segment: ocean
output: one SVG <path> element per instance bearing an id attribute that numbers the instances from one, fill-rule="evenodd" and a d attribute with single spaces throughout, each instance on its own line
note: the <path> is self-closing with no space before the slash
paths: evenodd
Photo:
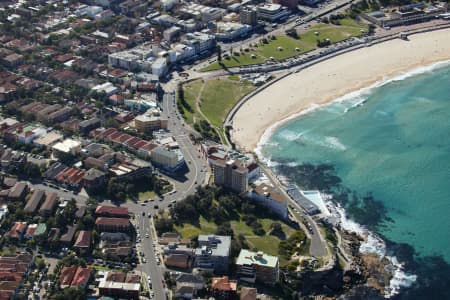
<path id="1" fill-rule="evenodd" d="M 293 182 L 300 183 L 295 167 L 305 163 L 334 165 L 337 176 L 342 180 L 342 185 L 361 196 L 345 208 L 349 219 L 357 220 L 363 228 L 369 226 L 376 236 L 382 237 L 386 253 L 401 269 L 391 284 L 394 288 L 389 296 L 401 299 L 450 299 L 450 178 L 450 63 L 441 63 L 419 69 L 346 96 L 330 104 L 285 122 L 263 136 L 257 151 L 276 171 Z M 372 209 L 379 209 L 383 219 L 374 225 L 373 215 L 361 200 L 363 195 L 371 195 L 379 205 Z"/>

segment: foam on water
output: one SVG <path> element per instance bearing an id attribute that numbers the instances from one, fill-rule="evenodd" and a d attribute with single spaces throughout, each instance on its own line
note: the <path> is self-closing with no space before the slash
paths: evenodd
<path id="1" fill-rule="evenodd" d="M 423 66 L 401 74 L 391 78 L 385 78 L 365 88 L 360 89 L 337 98 L 331 102 L 321 105 L 315 103 L 311 104 L 309 108 L 305 109 L 282 120 L 276 122 L 265 130 L 260 139 L 254 152 L 261 158 L 265 155 L 262 154 L 262 147 L 266 145 L 276 129 L 290 121 L 321 108 L 329 106 L 336 103 L 340 103 L 344 104 L 344 113 L 345 113 L 352 109 L 362 105 L 367 101 L 367 96 L 375 89 L 392 82 L 401 81 L 414 76 L 421 74 L 429 73 L 437 69 L 450 65 L 450 60 L 448 61 L 438 62 L 427 66 Z M 293 135 L 297 133 L 291 133 L 286 137 L 296 139 L 302 135 Z"/>
<path id="2" fill-rule="evenodd" d="M 384 241 L 374 233 L 368 230 L 363 226 L 350 219 L 348 219 L 345 211 L 341 206 L 337 205 L 335 208 L 340 215 L 341 225 L 345 230 L 357 233 L 359 235 L 365 237 L 365 239 L 361 244 L 359 250 L 362 253 L 373 253 L 378 255 L 381 257 L 386 257 L 391 263 L 394 269 L 393 272 L 393 276 L 388 287 L 385 291 L 385 298 L 390 298 L 398 294 L 402 288 L 409 287 L 417 280 L 417 276 L 413 274 L 409 274 L 404 271 L 403 266 L 395 256 L 386 256 L 386 245 Z"/>
<path id="3" fill-rule="evenodd" d="M 445 61 L 422 67 L 413 70 L 399 75 L 393 78 L 386 78 L 366 88 L 348 94 L 336 99 L 332 102 L 322 106 L 315 104 L 297 114 L 291 116 L 274 124 L 265 130 L 255 150 L 260 159 L 269 166 L 277 164 L 277 163 L 263 155 L 263 148 L 267 143 L 277 128 L 294 119 L 328 105 L 340 103 L 334 106 L 332 111 L 345 113 L 352 109 L 356 108 L 365 104 L 371 92 L 375 89 L 392 82 L 401 81 L 411 77 L 432 72 L 436 69 L 450 65 L 450 61 Z M 406 272 L 402 263 L 394 256 L 388 256 L 386 253 L 386 244 L 380 237 L 363 226 L 347 218 L 345 211 L 342 207 L 337 207 L 336 210 L 339 214 L 341 218 L 341 224 L 344 229 L 357 233 L 365 238 L 360 247 L 360 252 L 365 253 L 375 253 L 382 257 L 386 257 L 391 263 L 393 268 L 393 276 L 387 289 L 384 296 L 389 298 L 399 294 L 402 288 L 409 287 L 417 280 L 417 276 Z M 338 150 L 345 150 L 346 146 L 338 139 L 332 136 L 327 136 L 321 140 L 310 134 L 298 133 L 286 130 L 290 134 L 286 136 L 292 140 L 300 138 L 317 145 L 331 147 Z M 387 115 L 391 113 L 382 109 L 375 113 L 382 115 Z M 429 99 L 416 99 L 420 102 L 425 102 Z"/>

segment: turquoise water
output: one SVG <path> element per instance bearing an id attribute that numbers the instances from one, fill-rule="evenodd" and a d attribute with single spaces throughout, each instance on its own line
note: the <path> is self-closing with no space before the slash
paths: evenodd
<path id="1" fill-rule="evenodd" d="M 387 214 L 393 221 L 378 229 L 379 233 L 395 243 L 405 243 L 413 247 L 418 257 L 441 256 L 446 263 L 450 263 L 450 160 L 450 67 L 447 65 L 402 79 L 390 82 L 372 90 L 367 95 L 361 95 L 340 103 L 335 103 L 288 122 L 278 128 L 261 149 L 262 154 L 271 161 L 280 163 L 279 171 L 283 174 L 283 165 L 301 164 L 306 162 L 318 164 L 329 163 L 335 165 L 337 174 L 342 180 L 344 185 L 361 193 L 372 192 L 375 198 L 381 201 L 387 210 Z"/>

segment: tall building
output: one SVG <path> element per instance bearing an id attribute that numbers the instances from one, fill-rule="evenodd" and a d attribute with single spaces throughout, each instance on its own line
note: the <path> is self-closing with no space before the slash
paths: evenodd
<path id="1" fill-rule="evenodd" d="M 279 262 L 278 257 L 268 255 L 261 252 L 253 252 L 248 250 L 242 249 L 240 253 L 236 262 L 237 268 L 237 273 L 241 281 L 245 281 L 250 283 L 259 282 L 264 284 L 273 285 L 277 282 L 279 274 Z"/>
<path id="2" fill-rule="evenodd" d="M 243 24 L 247 24 L 253 26 L 257 25 L 257 11 L 256 7 L 252 6 L 243 6 L 245 7 L 241 7 L 240 14 L 240 22 Z"/>
<path id="3" fill-rule="evenodd" d="M 211 162 L 213 173 L 214 184 L 228 188 L 239 193 L 245 192 L 248 187 L 248 182 L 249 172 L 243 160 L 235 159 L 237 160 L 216 160 Z"/>

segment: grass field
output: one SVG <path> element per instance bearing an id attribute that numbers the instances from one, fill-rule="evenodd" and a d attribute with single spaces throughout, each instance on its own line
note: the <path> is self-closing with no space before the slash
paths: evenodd
<path id="1" fill-rule="evenodd" d="M 186 101 L 190 106 L 193 110 L 194 112 L 191 112 L 184 108 L 184 115 L 188 123 L 191 124 L 193 123 L 194 119 L 201 118 L 201 116 L 195 113 L 195 106 L 196 99 L 198 95 L 203 84 L 201 80 L 196 80 L 187 83 L 183 85 L 185 99 Z"/>
<path id="2" fill-rule="evenodd" d="M 328 38 L 333 43 L 334 43 L 353 37 L 362 35 L 361 28 L 367 33 L 368 25 L 359 23 L 352 19 L 348 18 L 340 20 L 341 25 L 337 25 L 321 23 L 310 28 L 307 32 L 300 35 L 298 39 L 285 35 L 279 35 L 273 40 L 267 37 L 268 43 L 259 42 L 250 46 L 248 52 L 235 49 L 234 52 L 240 52 L 239 56 L 232 55 L 229 59 L 222 59 L 223 66 L 216 62 L 202 69 L 203 72 L 219 69 L 223 67 L 227 68 L 262 63 L 268 60 L 272 57 L 280 60 L 313 50 L 317 48 L 317 39 L 323 40 Z M 299 51 L 295 50 L 299 47 Z"/>
<path id="3" fill-rule="evenodd" d="M 248 81 L 241 81 L 238 76 L 234 76 L 224 77 L 217 79 L 205 80 L 197 80 L 189 82 L 183 85 L 185 100 L 191 108 L 192 112 L 183 107 L 185 119 L 190 124 L 192 124 L 206 118 L 211 125 L 216 128 L 219 135 L 224 141 L 224 133 L 222 129 L 222 124 L 228 112 L 242 97 L 257 88 Z M 198 111 L 196 103 L 197 97 L 199 100 L 198 106 L 202 112 Z"/>
<path id="4" fill-rule="evenodd" d="M 251 227 L 247 226 L 244 221 L 231 221 L 230 223 L 235 235 L 236 236 L 240 234 L 244 236 L 251 249 L 255 248 L 268 254 L 278 256 L 278 246 L 281 240 L 279 237 L 267 234 L 269 232 L 270 226 L 273 222 L 280 222 L 282 226 L 286 239 L 296 231 L 289 226 L 277 220 L 271 219 L 258 219 L 262 226 L 266 232 L 262 237 L 254 234 Z M 175 230 L 184 238 L 190 239 L 201 234 L 212 234 L 216 232 L 217 228 L 216 224 L 208 221 L 200 216 L 199 227 L 191 224 L 185 224 L 182 226 L 175 226 Z"/>
<path id="5" fill-rule="evenodd" d="M 201 216 L 199 221 L 200 225 L 198 228 L 197 226 L 190 224 L 183 224 L 183 226 L 176 226 L 174 227 L 177 232 L 184 238 L 186 238 L 190 239 L 201 234 L 212 234 L 216 232 L 217 226 L 214 222 L 209 222 Z"/>
<path id="6" fill-rule="evenodd" d="M 255 88 L 251 83 L 246 81 L 242 82 L 227 79 L 217 79 L 206 81 L 201 97 L 200 108 L 212 125 L 221 128 L 223 120 L 224 120 L 228 112 L 242 97 L 255 89 Z"/>
<path id="7" fill-rule="evenodd" d="M 139 192 L 138 195 L 138 199 L 141 201 L 146 200 L 152 198 L 154 198 L 156 195 L 157 194 L 153 191 L 147 191 L 145 192 Z"/>

